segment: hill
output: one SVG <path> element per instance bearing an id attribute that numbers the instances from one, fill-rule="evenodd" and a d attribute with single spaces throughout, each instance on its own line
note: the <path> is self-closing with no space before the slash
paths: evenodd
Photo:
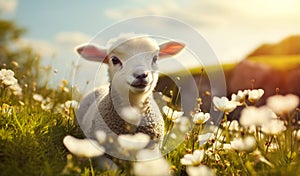
<path id="1" fill-rule="evenodd" d="M 262 105 L 266 99 L 266 98 L 276 93 L 275 89 L 279 87 L 280 93 L 285 94 L 292 93 L 300 96 L 300 72 L 300 35 L 285 38 L 277 44 L 264 44 L 255 49 L 243 60 L 239 63 L 235 64 L 225 64 L 221 66 L 213 66 L 205 67 L 204 73 L 201 74 L 202 66 L 188 70 L 193 76 L 196 83 L 198 85 L 201 79 L 201 87 L 199 90 L 199 95 L 206 95 L 206 91 L 214 90 L 216 96 L 218 92 L 222 92 L 221 87 L 211 87 L 210 81 L 208 75 L 212 75 L 215 79 L 219 79 L 222 83 L 222 77 L 216 76 L 218 71 L 223 70 L 226 81 L 227 94 L 230 98 L 231 93 L 235 93 L 239 90 L 255 88 L 261 88 L 265 90 L 265 94 L 261 103 Z M 180 81 L 175 81 L 182 86 L 181 89 L 187 89 L 191 86 L 189 82 L 186 82 L 185 75 L 180 71 L 167 75 L 162 75 L 156 90 L 168 93 L 170 89 L 174 89 L 174 82 L 176 75 L 180 77 Z M 210 108 L 210 96 L 206 96 L 203 101 L 205 102 L 203 106 L 206 110 Z M 255 80 L 254 85 L 252 85 L 252 80 Z"/>
<path id="2" fill-rule="evenodd" d="M 294 35 L 284 39 L 278 43 L 272 44 L 269 43 L 263 44 L 257 48 L 246 57 L 248 58 L 253 57 L 253 56 L 272 55 L 300 55 L 300 35 Z"/>

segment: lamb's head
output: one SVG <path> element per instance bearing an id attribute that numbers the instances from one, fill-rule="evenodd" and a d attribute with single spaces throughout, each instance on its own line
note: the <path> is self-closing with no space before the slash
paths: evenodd
<path id="1" fill-rule="evenodd" d="M 158 70 L 156 61 L 159 59 L 172 56 L 181 51 L 184 47 L 183 43 L 172 41 L 168 41 L 160 45 L 154 40 L 146 36 L 136 36 L 134 37 L 120 37 L 110 40 L 107 47 L 97 47 L 96 45 L 90 44 L 82 45 L 77 48 L 77 52 L 83 57 L 89 60 L 98 61 L 108 64 L 111 87 L 113 89 L 119 94 L 123 95 L 128 93 L 137 95 L 151 93 L 157 84 L 158 76 Z"/>

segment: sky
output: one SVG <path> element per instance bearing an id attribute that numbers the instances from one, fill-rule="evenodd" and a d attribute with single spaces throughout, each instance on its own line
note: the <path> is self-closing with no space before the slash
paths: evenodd
<path id="1" fill-rule="evenodd" d="M 23 37 L 19 44 L 27 45 L 29 44 L 34 48 L 42 55 L 43 65 L 51 65 L 53 69 L 57 69 L 60 77 L 68 78 L 72 77 L 71 71 L 75 65 L 82 68 L 78 76 L 83 78 L 92 73 L 90 68 L 96 69 L 100 66 L 94 63 L 90 63 L 79 60 L 80 66 L 78 66 L 78 55 L 74 52 L 74 48 L 78 45 L 89 41 L 102 31 L 108 30 L 114 25 L 121 33 L 123 29 L 122 24 L 119 29 L 117 25 L 129 19 L 148 15 L 152 15 L 172 18 L 188 26 L 199 33 L 215 54 L 220 63 L 227 63 L 238 62 L 257 47 L 263 43 L 272 43 L 277 42 L 288 36 L 296 34 L 300 34 L 300 1 L 294 0 L 219 0 L 167 0 L 163 1 L 159 0 L 146 1 L 142 0 L 105 1 L 93 0 L 86 1 L 78 0 L 67 0 L 63 1 L 59 0 L 44 1 L 38 0 L 0 0 L 0 9 L 2 17 L 13 20 L 21 26 L 27 29 L 27 33 Z M 190 34 L 183 28 L 168 25 L 168 23 L 161 25 L 158 23 L 147 23 L 144 28 L 148 25 L 149 31 L 167 30 L 171 33 L 175 30 L 182 30 L 180 35 L 185 36 Z M 125 30 L 132 30 L 134 33 L 138 26 L 144 23 L 140 23 Z M 102 71 L 98 71 L 97 74 L 106 74 Z M 99 80 L 100 83 L 106 80 Z"/>

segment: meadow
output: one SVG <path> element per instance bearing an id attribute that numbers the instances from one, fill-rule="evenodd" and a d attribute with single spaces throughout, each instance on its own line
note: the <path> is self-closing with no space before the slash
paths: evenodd
<path id="1" fill-rule="evenodd" d="M 195 100 L 197 105 L 191 114 L 185 114 L 176 108 L 178 95 L 170 92 L 161 92 L 161 101 L 165 101 L 167 106 L 160 107 L 165 121 L 165 136 L 160 150 L 165 154 L 156 160 L 145 161 L 119 162 L 120 168 L 113 170 L 101 170 L 96 166 L 98 161 L 94 156 L 104 155 L 104 151 L 95 150 L 91 144 L 100 148 L 103 143 L 110 140 L 102 131 L 98 140 L 86 140 L 76 120 L 76 111 L 79 99 L 73 100 L 80 94 L 72 84 L 66 80 L 57 80 L 60 86 L 50 87 L 47 81 L 49 74 L 56 74 L 57 70 L 47 69 L 40 66 L 40 57 L 30 48 L 12 48 L 8 46 L 15 46 L 15 42 L 24 31 L 17 27 L 13 22 L 1 20 L 0 25 L 1 42 L 0 46 L 2 50 L 0 72 L 0 176 L 26 175 L 30 176 L 39 175 L 91 176 L 99 175 L 202 175 L 300 175 L 299 142 L 300 138 L 299 121 L 299 97 L 291 94 L 282 96 L 278 90 L 277 95 L 267 98 L 266 105 L 256 106 L 264 95 L 264 90 L 260 89 L 241 90 L 227 97 L 211 97 L 215 111 L 220 113 L 220 117 L 213 116 L 203 108 L 205 97 L 190 97 Z M 144 149 L 150 138 L 144 135 L 126 135 L 120 137 L 141 140 L 143 145 L 128 145 L 117 141 L 113 141 L 125 155 L 131 155 L 133 158 L 152 155 L 151 151 Z M 293 56 L 288 62 L 280 58 L 266 61 L 275 67 L 286 68 L 283 63 L 290 65 L 299 64 L 299 56 Z M 77 147 L 67 149 L 64 144 L 64 136 L 72 135 L 78 139 L 69 138 Z M 222 65 L 225 71 L 232 69 L 234 65 Z M 200 69 L 189 70 L 193 73 L 198 73 Z M 261 58 L 251 58 L 257 61 L 264 60 Z M 210 95 L 207 91 L 205 96 Z M 215 66 L 209 69 L 214 70 Z"/>
<path id="2" fill-rule="evenodd" d="M 264 63 L 269 65 L 273 68 L 277 70 L 287 70 L 293 68 L 294 68 L 300 64 L 300 56 L 298 55 L 277 55 L 273 56 L 254 56 L 247 59 L 260 63 Z"/>
<path id="3" fill-rule="evenodd" d="M 263 89 L 253 90 L 242 90 L 233 95 L 229 99 L 225 97 L 213 97 L 214 109 L 224 115 L 222 122 L 214 124 L 211 119 L 215 119 L 207 112 L 201 111 L 201 97 L 198 97 L 198 105 L 191 115 L 165 107 L 161 109 L 164 116 L 166 133 L 162 149 L 166 150 L 176 142 L 176 148 L 157 160 L 152 161 L 132 162 L 127 163 L 122 169 L 106 171 L 101 171 L 95 167 L 97 160 L 93 160 L 87 151 L 83 151 L 78 158 L 78 152 L 69 152 L 63 144 L 63 137 L 71 135 L 84 140 L 84 136 L 76 122 L 75 110 L 78 106 L 78 102 L 72 99 L 72 88 L 66 80 L 62 80 L 58 88 L 48 88 L 47 84 L 38 87 L 35 83 L 39 80 L 31 80 L 31 82 L 20 81 L 15 74 L 19 71 L 17 66 L 13 68 L 2 68 L 0 72 L 0 111 L 1 115 L 0 122 L 0 175 L 110 175 L 224 175 L 299 175 L 300 171 L 299 146 L 300 135 L 299 126 L 299 97 L 292 95 L 283 96 L 278 95 L 268 98 L 265 106 L 258 107 L 254 106 L 264 94 Z M 237 107 L 244 107 L 239 119 L 227 119 L 228 115 L 233 115 Z M 132 155 L 148 151 L 142 148 L 128 152 Z M 122 151 L 131 150 L 125 147 Z M 102 141 L 96 141 L 101 145 Z"/>

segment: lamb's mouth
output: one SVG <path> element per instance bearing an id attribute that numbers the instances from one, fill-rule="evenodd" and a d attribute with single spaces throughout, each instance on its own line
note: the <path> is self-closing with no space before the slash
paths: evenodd
<path id="1" fill-rule="evenodd" d="M 136 90 L 143 91 L 152 83 L 150 83 L 144 80 L 137 80 L 135 81 L 131 82 L 133 83 L 128 84 Z"/>

